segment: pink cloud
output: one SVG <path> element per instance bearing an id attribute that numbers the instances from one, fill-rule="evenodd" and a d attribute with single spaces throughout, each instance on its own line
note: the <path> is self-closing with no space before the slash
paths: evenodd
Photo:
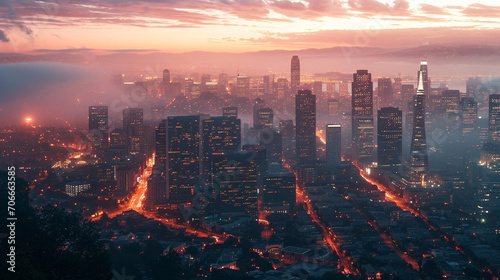
<path id="1" fill-rule="evenodd" d="M 490 17 L 499 18 L 500 16 L 500 7 L 498 6 L 490 6 L 476 3 L 470 5 L 464 9 L 462 11 L 463 14 L 467 16 L 474 17 Z"/>

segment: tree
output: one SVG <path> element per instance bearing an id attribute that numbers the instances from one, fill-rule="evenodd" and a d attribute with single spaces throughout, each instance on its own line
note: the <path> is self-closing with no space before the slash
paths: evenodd
<path id="1" fill-rule="evenodd" d="M 327 272 L 322 276 L 318 278 L 309 278 L 312 280 L 347 280 L 347 277 L 344 275 L 338 272 L 334 271 L 329 271 L 331 272 Z"/>
<path id="2" fill-rule="evenodd" d="M 431 279 L 442 279 L 442 276 L 439 268 L 437 264 L 434 260 L 430 259 L 432 260 L 427 260 L 422 267 L 421 272 L 424 277 L 427 277 Z"/>
<path id="3" fill-rule="evenodd" d="M 110 262 L 108 255 L 99 239 L 99 232 L 95 223 L 84 220 L 80 214 L 67 212 L 63 209 L 57 208 L 50 205 L 40 209 L 30 208 L 28 195 L 29 191 L 28 184 L 23 180 L 16 177 L 15 200 L 16 234 L 16 273 L 7 272 L 7 262 L 2 262 L 1 266 L 0 279 L 108 279 L 112 278 Z M 0 200 L 3 205 L 7 205 L 7 172 L 0 172 Z M 8 244 L 1 241 L 0 247 L 6 253 Z M 3 220 L 6 220 L 7 211 L 1 211 Z"/>
<path id="4" fill-rule="evenodd" d="M 170 250 L 165 256 L 161 256 L 158 260 L 152 261 L 150 269 L 150 275 L 153 280 L 179 280 L 186 279 L 183 270 L 181 266 L 181 258 L 179 254 L 173 250 Z"/>
<path id="5" fill-rule="evenodd" d="M 146 243 L 146 245 L 144 251 L 144 256 L 147 258 L 154 258 L 160 256 L 163 252 L 163 248 L 161 244 L 156 240 L 148 240 Z"/>

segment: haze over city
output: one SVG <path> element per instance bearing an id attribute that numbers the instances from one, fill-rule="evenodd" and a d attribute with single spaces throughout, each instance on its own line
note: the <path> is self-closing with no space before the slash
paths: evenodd
<path id="1" fill-rule="evenodd" d="M 4 230 L 0 232 L 1 279 L 104 279 L 247 280 L 500 279 L 500 21 L 500 6 L 496 1 L 358 0 L 92 0 L 0 0 L 0 200 Z"/>

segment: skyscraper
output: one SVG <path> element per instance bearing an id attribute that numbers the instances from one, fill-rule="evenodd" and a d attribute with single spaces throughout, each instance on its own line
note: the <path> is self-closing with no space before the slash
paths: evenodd
<path id="1" fill-rule="evenodd" d="M 293 156 L 294 147 L 293 143 L 294 135 L 294 127 L 293 120 L 280 120 L 279 125 L 279 130 L 282 136 L 282 144 L 283 156 L 287 159 L 291 159 Z"/>
<path id="2" fill-rule="evenodd" d="M 104 148 L 108 146 L 108 106 L 89 106 L 89 131 L 91 140 L 93 144 L 97 147 Z"/>
<path id="3" fill-rule="evenodd" d="M 414 97 L 413 118 L 413 128 L 410 152 L 410 158 L 411 170 L 410 179 L 413 186 L 419 186 L 423 176 L 428 170 L 428 160 L 426 140 L 425 121 L 425 95 L 423 73 L 421 70 L 419 73 L 419 81 L 417 89 L 417 93 Z"/>
<path id="4" fill-rule="evenodd" d="M 162 80 L 163 94 L 168 95 L 166 94 L 171 94 L 170 87 L 170 73 L 168 69 L 164 69 L 163 72 Z"/>
<path id="5" fill-rule="evenodd" d="M 220 75 L 219 73 L 219 78 L 217 84 L 217 89 L 218 87 L 217 94 L 217 95 L 222 96 L 226 95 L 227 94 L 228 78 L 227 74 L 223 73 L 221 73 Z"/>
<path id="6" fill-rule="evenodd" d="M 281 170 L 282 166 L 282 147 L 283 143 L 282 134 L 274 128 L 266 129 L 261 131 L 260 136 L 260 143 L 266 150 L 266 156 L 269 167 L 273 163 L 275 164 L 277 169 Z"/>
<path id="7" fill-rule="evenodd" d="M 195 187 L 199 184 L 199 180 L 201 172 L 202 153 L 201 144 L 201 122 L 203 117 L 199 116 L 181 116 L 179 117 L 169 117 L 167 120 L 167 165 L 168 170 L 167 179 L 169 191 L 169 200 L 171 204 L 188 203 L 192 203 L 192 193 Z"/>
<path id="8" fill-rule="evenodd" d="M 402 84 L 401 88 L 402 104 L 402 108 L 404 112 L 412 112 L 413 108 L 413 97 L 415 94 L 414 84 Z"/>
<path id="9" fill-rule="evenodd" d="M 341 125 L 329 124 L 326 127 L 326 154 L 327 168 L 330 173 L 334 172 L 336 167 L 340 165 L 341 159 L 341 144 L 342 146 L 341 139 Z"/>
<path id="10" fill-rule="evenodd" d="M 124 129 L 120 128 L 115 128 L 110 134 L 110 147 L 117 148 L 126 148 L 127 144 L 127 137 L 125 132 Z"/>
<path id="11" fill-rule="evenodd" d="M 276 96 L 278 100 L 282 100 L 287 96 L 289 88 L 288 85 L 288 80 L 285 78 L 280 78 L 278 79 L 277 80 L 277 85 L 275 89 L 276 91 Z"/>
<path id="12" fill-rule="evenodd" d="M 128 149 L 131 154 L 135 154 L 143 152 L 144 140 L 143 112 L 143 108 L 125 108 L 123 111 L 123 127 L 127 136 L 127 145 Z"/>
<path id="13" fill-rule="evenodd" d="M 384 107 L 393 106 L 394 104 L 393 91 L 392 86 L 392 82 L 391 78 L 381 78 L 379 79 L 378 80 L 378 98 L 379 102 L 378 107 L 380 108 Z"/>
<path id="14" fill-rule="evenodd" d="M 238 118 L 238 108 L 236 107 L 224 107 L 223 110 L 223 117 L 229 117 Z"/>
<path id="15" fill-rule="evenodd" d="M 266 95 L 270 95 L 272 92 L 272 84 L 275 82 L 270 80 L 270 76 L 266 75 L 267 76 L 263 76 L 263 94 Z"/>
<path id="16" fill-rule="evenodd" d="M 166 173 L 167 161 L 167 136 L 166 132 L 167 128 L 167 120 L 162 120 L 156 129 L 155 134 L 155 165 L 161 166 L 164 170 L 163 169 L 162 173 Z"/>
<path id="17" fill-rule="evenodd" d="M 259 108 L 261 109 L 257 109 L 255 113 L 256 115 L 255 117 L 254 128 L 257 129 L 272 128 L 274 120 L 273 111 L 271 108 Z"/>
<path id="18" fill-rule="evenodd" d="M 222 153 L 226 151 L 238 151 L 241 147 L 241 120 L 233 117 L 209 117 L 211 118 L 204 119 L 202 123 L 203 137 L 203 170 L 205 178 L 205 182 L 209 182 L 210 178 L 210 172 L 213 155 Z"/>
<path id="19" fill-rule="evenodd" d="M 445 112 L 458 114 L 459 110 L 460 98 L 460 91 L 458 90 L 445 90 L 442 92 L 441 101 L 441 105 L 444 110 L 445 108 Z"/>
<path id="20" fill-rule="evenodd" d="M 479 93 L 482 86 L 482 78 L 480 77 L 469 77 L 466 83 L 466 96 L 469 97 L 474 97 Z"/>
<path id="21" fill-rule="evenodd" d="M 373 112 L 373 84 L 371 80 L 371 74 L 366 70 L 359 70 L 353 74 L 352 93 L 352 133 L 353 147 L 356 155 L 360 161 L 369 161 L 372 157 L 374 145 L 374 135 Z"/>
<path id="22" fill-rule="evenodd" d="M 493 141 L 500 141 L 500 94 L 491 94 L 489 97 L 489 129 L 490 139 Z"/>
<path id="23" fill-rule="evenodd" d="M 322 96 L 323 90 L 322 91 L 323 85 L 322 81 L 314 81 L 313 85 L 312 86 L 312 93 L 317 96 L 319 97 Z"/>
<path id="24" fill-rule="evenodd" d="M 151 208 L 153 208 L 155 204 L 160 203 L 166 202 L 165 200 L 169 198 L 168 195 L 169 195 L 167 181 L 166 179 L 168 175 L 167 170 L 167 120 L 162 120 L 156 128 L 155 135 L 155 165 L 153 166 L 152 173 L 147 181 L 147 188 L 145 206 Z"/>
<path id="25" fill-rule="evenodd" d="M 300 61 L 298 56 L 294 55 L 291 60 L 291 78 L 290 82 L 291 96 L 296 95 L 300 85 Z"/>
<path id="26" fill-rule="evenodd" d="M 236 91 L 237 96 L 242 97 L 248 97 L 250 94 L 250 77 L 242 76 L 238 76 L 237 79 L 237 93 Z"/>
<path id="27" fill-rule="evenodd" d="M 428 76 L 428 65 L 426 60 L 422 60 L 420 64 L 420 71 L 417 73 L 419 78 L 418 82 L 419 84 L 422 80 L 424 92 L 423 90 L 423 92 L 424 96 L 429 97 L 429 93 L 430 87 Z"/>
<path id="28" fill-rule="evenodd" d="M 286 172 L 282 172 L 284 173 L 268 174 L 264 175 L 263 182 L 262 199 L 263 209 L 266 214 L 279 213 L 290 213 L 295 209 L 296 195 L 296 179 L 294 174 Z"/>
<path id="29" fill-rule="evenodd" d="M 378 112 L 378 134 L 377 132 L 378 148 L 377 152 L 378 158 L 378 166 L 392 166 L 401 164 L 402 154 L 402 111 L 394 107 L 382 107 Z"/>
<path id="30" fill-rule="evenodd" d="M 476 123 L 478 119 L 478 105 L 476 101 L 475 101 L 473 97 L 466 97 L 461 99 L 461 108 L 460 112 L 462 121 L 462 136 L 471 136 L 476 129 Z"/>
<path id="31" fill-rule="evenodd" d="M 310 90 L 299 90 L 296 96 L 296 150 L 297 158 L 299 163 L 308 162 L 312 162 L 316 160 L 316 96 L 312 94 Z"/>
<path id="32" fill-rule="evenodd" d="M 258 209 L 258 187 L 257 182 L 258 172 L 257 157 L 253 157 L 249 156 L 249 152 L 243 151 L 235 151 L 214 155 L 212 167 L 213 181 L 213 185 L 219 188 L 219 195 L 218 200 L 219 204 L 218 209 L 222 211 L 233 211 L 243 210 L 257 217 Z"/>

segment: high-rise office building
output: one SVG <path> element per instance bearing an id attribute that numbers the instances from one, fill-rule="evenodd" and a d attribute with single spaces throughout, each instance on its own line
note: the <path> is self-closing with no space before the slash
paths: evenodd
<path id="1" fill-rule="evenodd" d="M 257 181 L 258 175 L 257 157 L 249 157 L 249 153 L 245 151 L 233 152 L 213 155 L 212 174 L 214 174 L 212 184 L 219 189 L 218 203 L 219 201 L 218 209 L 222 211 L 228 211 L 232 212 L 240 210 L 244 210 L 252 215 L 257 216 L 258 212 L 258 185 Z"/>
<path id="2" fill-rule="evenodd" d="M 192 203 L 192 194 L 194 189 L 200 182 L 200 178 L 202 167 L 201 131 L 203 116 L 182 116 L 178 117 L 169 117 L 167 120 L 167 160 L 168 170 L 167 179 L 169 190 L 169 200 L 171 204 L 188 203 Z"/>
<path id="3" fill-rule="evenodd" d="M 282 136 L 282 143 L 283 155 L 286 159 L 290 159 L 293 158 L 295 145 L 293 145 L 294 135 L 294 127 L 293 120 L 280 120 L 279 125 L 279 130 Z"/>
<path id="4" fill-rule="evenodd" d="M 466 96 L 469 97 L 474 97 L 479 93 L 482 86 L 482 78 L 480 77 L 470 77 L 467 79 L 466 86 Z"/>
<path id="5" fill-rule="evenodd" d="M 161 166 L 163 168 L 162 173 L 166 173 L 167 161 L 167 120 L 162 120 L 158 125 L 156 128 L 155 133 L 155 165 Z"/>
<path id="6" fill-rule="evenodd" d="M 161 203 L 166 203 L 168 200 L 168 188 L 166 178 L 163 172 L 164 172 L 161 166 L 155 164 L 152 169 L 152 174 L 148 177 L 147 182 L 147 187 L 145 203 L 145 207 L 150 209 L 154 209 L 154 206 Z"/>
<path id="7" fill-rule="evenodd" d="M 329 99 L 328 100 L 328 115 L 337 119 L 339 118 L 340 114 L 339 106 L 339 102 L 337 99 L 331 98 Z"/>
<path id="8" fill-rule="evenodd" d="M 401 88 L 402 102 L 402 111 L 405 112 L 412 112 L 413 108 L 413 97 L 416 93 L 413 84 L 402 84 Z"/>
<path id="9" fill-rule="evenodd" d="M 379 108 L 391 106 L 395 105 L 394 104 L 394 100 L 393 93 L 392 82 L 391 78 L 379 78 L 378 81 L 378 95 L 379 105 L 378 103 Z"/>
<path id="10" fill-rule="evenodd" d="M 123 127 L 127 136 L 127 145 L 128 149 L 131 154 L 136 154 L 144 152 L 144 137 L 143 114 L 143 108 L 125 108 L 123 111 Z"/>
<path id="11" fill-rule="evenodd" d="M 106 148 L 108 145 L 108 106 L 89 106 L 89 132 L 90 136 L 89 137 L 93 144 L 97 147 L 102 148 Z"/>
<path id="12" fill-rule="evenodd" d="M 448 113 L 454 113 L 458 114 L 459 110 L 460 98 L 460 91 L 458 90 L 445 90 L 442 92 L 441 101 L 441 107 Z"/>
<path id="13" fill-rule="evenodd" d="M 224 107 L 223 110 L 223 117 L 232 118 L 238 118 L 238 108 L 236 107 Z"/>
<path id="14" fill-rule="evenodd" d="M 326 158 L 327 168 L 330 173 L 332 173 L 336 170 L 334 169 L 339 166 L 341 162 L 341 155 L 342 157 L 341 150 L 342 146 L 341 137 L 341 126 L 334 124 L 328 124 L 326 127 Z"/>
<path id="15" fill-rule="evenodd" d="M 500 141 L 500 94 L 491 94 L 489 97 L 489 129 L 490 139 L 493 141 Z"/>
<path id="16" fill-rule="evenodd" d="M 277 80 L 277 84 L 275 89 L 276 91 L 276 96 L 278 100 L 283 100 L 284 98 L 288 96 L 289 92 L 288 80 L 285 78 L 280 78 L 278 79 Z"/>
<path id="17" fill-rule="evenodd" d="M 356 152 L 355 156 L 362 162 L 370 162 L 373 160 L 374 146 L 375 146 L 374 141 L 375 129 L 373 116 L 358 116 L 353 119 L 353 127 L 354 131 L 352 132 L 353 136 L 353 143 L 354 151 Z"/>
<path id="18" fill-rule="evenodd" d="M 147 184 L 147 188 L 145 206 L 151 209 L 153 209 L 156 204 L 161 203 L 166 203 L 169 197 L 169 194 L 167 180 L 168 173 L 167 172 L 167 124 L 167 120 L 162 120 L 155 129 L 155 163 L 152 170 L 152 174 L 148 177 Z"/>
<path id="19" fill-rule="evenodd" d="M 223 73 L 219 74 L 219 80 L 218 78 L 217 89 L 218 87 L 217 93 L 219 96 L 223 96 L 227 94 L 228 92 L 228 78 L 227 74 Z"/>
<path id="20" fill-rule="evenodd" d="M 211 82 L 211 75 L 209 74 L 204 74 L 201 76 L 200 87 L 200 92 L 217 92 L 217 86 L 215 83 L 215 88 L 213 88 L 209 89 L 206 84 Z"/>
<path id="21" fill-rule="evenodd" d="M 318 97 L 322 96 L 323 92 L 323 85 L 322 81 L 314 81 L 314 82 L 312 86 L 312 93 Z"/>
<path id="22" fill-rule="evenodd" d="M 125 130 L 122 128 L 115 128 L 110 134 L 110 147 L 115 148 L 126 148 L 127 146 L 127 138 Z"/>
<path id="23" fill-rule="evenodd" d="M 371 80 L 371 74 L 366 70 L 359 70 L 353 74 L 352 93 L 352 117 L 363 116 L 373 116 L 373 84 Z"/>
<path id="24" fill-rule="evenodd" d="M 285 213 L 287 214 L 292 213 L 295 207 L 296 197 L 296 179 L 294 174 L 286 172 L 281 173 L 265 174 L 263 179 L 262 202 L 262 209 L 266 214 L 281 213 Z"/>
<path id="25" fill-rule="evenodd" d="M 473 97 L 466 97 L 462 98 L 460 106 L 461 110 L 460 111 L 462 122 L 462 136 L 468 136 L 473 135 L 476 130 L 476 125 L 478 118 L 478 105 L 476 101 L 475 101 Z"/>
<path id="26" fill-rule="evenodd" d="M 260 145 L 266 148 L 266 155 L 268 166 L 272 166 L 270 165 L 274 163 L 277 169 L 281 170 L 282 166 L 282 158 L 283 142 L 282 135 L 279 131 L 274 128 L 269 129 L 265 129 L 261 131 L 260 136 Z"/>
<path id="27" fill-rule="evenodd" d="M 204 119 L 202 123 L 203 137 L 203 174 L 207 183 L 210 179 L 210 173 L 213 155 L 222 153 L 228 151 L 238 151 L 241 147 L 241 120 L 233 117 L 209 117 L 211 118 Z"/>
<path id="28" fill-rule="evenodd" d="M 266 75 L 267 76 L 263 76 L 263 94 L 266 95 L 270 95 L 272 92 L 272 86 L 275 80 L 271 81 L 270 76 Z"/>
<path id="29" fill-rule="evenodd" d="M 310 90 L 299 90 L 296 96 L 296 151 L 298 162 L 314 162 L 316 159 L 316 96 L 312 94 Z"/>
<path id="30" fill-rule="evenodd" d="M 272 128 L 273 126 L 274 119 L 273 110 L 270 108 L 260 108 L 255 111 L 254 128 L 257 129 Z"/>
<path id="31" fill-rule="evenodd" d="M 352 137 L 353 147 L 357 157 L 361 161 L 369 161 L 372 157 L 374 146 L 374 135 L 373 112 L 373 84 L 371 80 L 371 74 L 366 70 L 359 70 L 353 74 L 352 93 Z"/>
<path id="32" fill-rule="evenodd" d="M 378 134 L 377 132 L 378 148 L 377 152 L 378 158 L 378 166 L 392 166 L 401 164 L 402 160 L 402 111 L 394 107 L 382 107 L 378 112 Z"/>
<path id="33" fill-rule="evenodd" d="M 422 60 L 420 64 L 420 71 L 416 74 L 418 74 L 418 82 L 419 84 L 422 79 L 423 87 L 424 91 L 423 92 L 424 96 L 429 97 L 430 85 L 428 77 L 428 64 L 426 60 Z"/>
<path id="34" fill-rule="evenodd" d="M 237 78 L 237 82 L 236 95 L 240 97 L 248 97 L 250 94 L 250 77 L 244 76 L 238 76 Z"/>
<path id="35" fill-rule="evenodd" d="M 410 151 L 410 158 L 411 169 L 410 180 L 414 187 L 421 185 L 422 178 L 428 170 L 428 160 L 425 125 L 425 96 L 423 72 L 419 72 L 419 81 L 417 89 L 417 93 L 414 97 L 413 118 L 413 128 Z"/>
<path id="36" fill-rule="evenodd" d="M 167 95 L 171 94 L 170 87 L 170 81 L 171 83 L 170 77 L 170 73 L 168 69 L 164 69 L 163 71 L 162 82 L 163 94 Z"/>
<path id="37" fill-rule="evenodd" d="M 291 94 L 292 96 L 296 95 L 300 85 L 300 61 L 298 56 L 294 55 L 291 60 L 291 80 L 290 84 Z"/>

